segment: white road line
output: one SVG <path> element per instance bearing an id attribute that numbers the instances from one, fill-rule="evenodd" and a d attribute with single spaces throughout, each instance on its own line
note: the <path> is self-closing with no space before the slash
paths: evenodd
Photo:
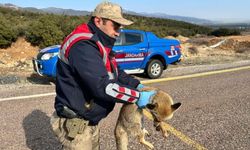
<path id="1" fill-rule="evenodd" d="M 56 93 L 47 93 L 43 94 L 39 94 L 24 96 L 12 97 L 6 98 L 2 98 L 1 97 L 0 102 L 3 101 L 8 101 L 20 99 L 24 99 L 33 98 L 42 97 L 56 95 Z"/>
<path id="2" fill-rule="evenodd" d="M 143 84 L 150 84 L 154 83 L 163 82 L 174 80 L 184 79 L 198 77 L 211 75 L 218 74 L 222 73 L 231 72 L 242 70 L 250 69 L 250 66 L 245 66 L 243 67 L 235 68 L 222 70 L 207 72 L 194 74 L 181 76 L 166 78 L 157 79 L 151 80 L 145 80 L 140 82 Z M 55 95 L 57 94 L 53 92 L 53 93 L 38 94 L 34 95 L 24 96 L 15 97 L 5 98 L 0 98 L 0 102 L 3 101 L 7 101 L 20 99 L 24 99 L 33 98 L 49 96 Z"/>

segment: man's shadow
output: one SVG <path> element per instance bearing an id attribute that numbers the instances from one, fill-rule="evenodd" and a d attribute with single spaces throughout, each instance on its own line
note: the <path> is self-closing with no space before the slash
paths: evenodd
<path id="1" fill-rule="evenodd" d="M 52 130 L 52 128 L 50 124 L 50 117 L 47 116 L 46 113 L 43 112 L 39 110 L 35 110 L 23 119 L 23 127 L 25 132 L 26 142 L 27 147 L 33 150 L 54 150 L 63 149 L 60 147 L 62 147 L 60 143 L 57 140 Z"/>
<path id="2" fill-rule="evenodd" d="M 38 74 L 34 73 L 32 74 L 28 77 L 27 76 L 27 81 L 33 84 L 40 84 L 47 85 L 51 85 L 52 83 L 55 84 L 55 78 L 51 77 L 43 76 L 39 76 Z"/>

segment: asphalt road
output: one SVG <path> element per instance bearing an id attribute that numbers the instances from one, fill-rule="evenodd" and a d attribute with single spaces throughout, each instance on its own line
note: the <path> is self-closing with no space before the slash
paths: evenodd
<path id="1" fill-rule="evenodd" d="M 157 150 L 173 149 L 180 150 L 187 150 L 203 148 L 211 150 L 250 150 L 250 69 L 194 78 L 177 80 L 152 84 L 151 86 L 155 86 L 162 89 L 170 94 L 176 102 L 182 102 L 182 106 L 168 123 L 172 127 L 180 133 L 176 135 L 170 132 L 169 137 L 165 139 L 154 128 L 150 121 L 146 119 L 145 126 L 152 135 L 146 139 L 152 142 Z M 49 124 L 49 117 L 53 111 L 53 106 L 54 96 L 46 96 L 48 97 L 32 98 L 19 100 L 5 101 L 0 102 L 0 142 L 1 140 L 0 149 L 3 150 L 11 149 L 16 150 L 34 149 L 32 150 L 56 149 L 60 149 L 60 145 L 54 137 Z M 12 86 L 0 86 L 0 98 L 45 93 L 54 92 L 54 85 L 22 85 L 16 86 Z M 107 119 L 101 121 L 101 150 L 115 150 L 115 143 L 113 133 L 115 123 L 119 108 L 119 104 Z M 134 150 L 146 150 L 145 147 L 137 143 L 135 139 L 130 139 L 130 144 L 129 149 Z M 188 144 L 188 140 L 193 142 Z"/>

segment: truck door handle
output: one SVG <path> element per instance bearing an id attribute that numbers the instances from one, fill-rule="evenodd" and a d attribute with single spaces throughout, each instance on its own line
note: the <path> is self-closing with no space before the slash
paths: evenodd
<path id="1" fill-rule="evenodd" d="M 114 52 L 120 53 L 124 51 L 122 50 L 118 50 Z"/>
<path id="2" fill-rule="evenodd" d="M 140 51 L 145 50 L 146 50 L 146 48 L 141 48 L 138 50 L 142 50 Z"/>

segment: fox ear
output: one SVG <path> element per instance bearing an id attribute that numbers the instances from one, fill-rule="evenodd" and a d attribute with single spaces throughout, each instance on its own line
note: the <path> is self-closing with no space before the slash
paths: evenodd
<path id="1" fill-rule="evenodd" d="M 172 111 L 176 111 L 181 105 L 181 103 L 176 103 L 172 105 L 171 104 Z"/>
<path id="2" fill-rule="evenodd" d="M 152 110 L 158 105 L 156 104 L 147 104 L 146 107 L 151 110 Z"/>

